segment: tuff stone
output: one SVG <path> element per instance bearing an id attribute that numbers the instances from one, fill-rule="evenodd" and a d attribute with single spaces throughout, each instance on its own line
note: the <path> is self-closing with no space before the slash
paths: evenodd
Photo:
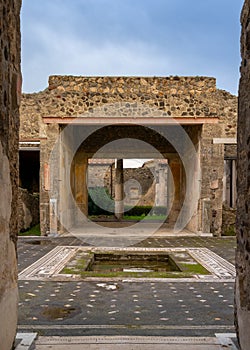
<path id="1" fill-rule="evenodd" d="M 54 127 L 49 124 L 46 128 L 42 118 L 48 116 L 62 119 L 68 117 L 75 118 L 79 116 L 90 118 L 97 116 L 101 118 L 110 117 L 136 118 L 141 117 L 147 118 L 164 117 L 202 118 L 207 117 L 212 119 L 217 117 L 219 122 L 216 127 L 212 124 L 205 124 L 200 132 L 190 130 L 191 139 L 197 144 L 199 137 L 201 149 L 200 167 L 202 175 L 201 192 L 201 198 L 211 198 L 211 207 L 216 213 L 215 217 L 211 215 L 211 232 L 215 235 L 221 235 L 222 213 L 222 181 L 224 168 L 223 151 L 222 145 L 212 145 L 213 137 L 223 138 L 235 137 L 236 129 L 237 103 L 237 97 L 216 88 L 216 79 L 208 77 L 85 77 L 63 76 L 50 76 L 49 81 L 49 88 L 42 92 L 33 94 L 23 94 L 21 109 L 21 122 L 20 139 L 28 139 L 46 137 L 47 141 L 41 142 L 41 169 L 44 167 L 44 163 L 48 163 L 49 157 L 48 149 L 53 149 L 54 135 L 51 140 L 48 131 Z M 41 194 L 41 206 L 48 207 L 47 195 Z M 42 232 L 49 223 L 42 223 Z M 217 170 L 216 177 L 212 179 L 213 170 Z M 202 210 L 200 205 L 198 212 Z M 227 125 L 233 126 L 229 129 Z M 47 216 L 41 215 L 44 219 Z M 59 103 L 54 101 L 58 99 Z"/>
<path id="2" fill-rule="evenodd" d="M 249 329 L 250 325 L 250 271 L 249 258 L 247 252 L 250 227 L 250 220 L 248 210 L 250 203 L 249 192 L 250 182 L 249 184 L 250 152 L 249 138 L 250 130 L 250 111 L 249 107 L 250 95 L 250 68 L 249 63 L 250 59 L 249 42 L 250 1 L 246 0 L 244 4 L 241 16 L 242 33 L 241 34 L 241 54 L 242 58 L 241 69 L 241 75 L 239 89 L 239 104 L 238 127 L 238 170 L 237 189 L 238 193 L 237 206 L 237 219 L 236 223 L 237 237 L 236 266 L 237 275 L 236 280 L 235 310 L 236 318 L 236 327 L 241 348 L 243 350 L 249 349 L 250 339 Z"/>
<path id="3" fill-rule="evenodd" d="M 20 14 L 21 0 L 11 0 L 7 2 L 0 1 L 0 70 L 1 74 L 0 87 L 0 175 L 0 337 L 1 349 L 6 350 L 10 350 L 14 341 L 17 323 L 17 304 L 18 300 L 17 277 L 16 246 L 18 227 L 17 213 L 18 191 L 18 142 L 19 120 L 19 113 L 18 109 L 21 95 L 20 54 L 20 22 L 19 18 Z"/>
<path id="4" fill-rule="evenodd" d="M 226 117 L 230 124 L 236 119 L 237 107 L 237 97 L 230 94 L 224 91 L 216 89 L 215 79 L 204 77 L 168 77 L 158 78 L 144 77 L 140 78 L 136 77 L 91 77 L 57 76 L 51 76 L 49 79 L 49 88 L 42 92 L 33 94 L 23 94 L 21 109 L 21 129 L 20 134 L 21 138 L 29 134 L 39 136 L 39 126 L 41 122 L 41 116 L 47 116 L 66 117 L 73 114 L 78 115 L 86 112 L 88 106 L 92 103 L 94 107 L 101 107 L 105 104 L 124 103 L 131 103 L 135 101 L 142 104 L 146 102 L 147 106 L 151 107 L 155 105 L 160 106 L 162 113 L 167 113 L 173 117 L 184 116 L 210 117 L 217 116 L 224 122 Z M 36 123 L 35 128 L 29 128 L 28 123 L 33 120 Z M 229 136 L 235 132 L 235 129 L 231 130 L 223 130 Z M 60 108 L 53 100 L 56 98 L 60 100 Z M 67 107 L 72 105 L 73 112 Z M 186 101 L 193 101 L 189 105 Z M 119 109 L 115 111 L 119 116 Z M 96 98 L 98 94 L 101 98 Z M 76 106 L 81 107 L 76 110 Z M 233 126 L 236 127 L 236 121 Z M 33 110 L 35 105 L 36 111 Z M 168 112 L 172 110 L 171 114 Z"/>

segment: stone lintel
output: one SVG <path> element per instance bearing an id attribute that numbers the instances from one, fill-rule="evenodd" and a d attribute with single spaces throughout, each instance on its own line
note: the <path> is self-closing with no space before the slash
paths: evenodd
<path id="1" fill-rule="evenodd" d="M 178 124 L 183 125 L 192 125 L 213 124 L 217 124 L 219 120 L 217 117 L 210 118 L 208 117 L 201 117 L 197 118 L 193 117 L 177 117 L 173 118 L 165 117 L 151 117 L 153 118 L 147 117 L 148 118 L 140 117 L 94 117 L 68 117 L 62 118 L 53 116 L 43 117 L 43 122 L 47 124 L 69 124 L 90 125 L 101 124 L 105 125 L 116 124 L 120 124 L 127 125 L 131 124 L 154 125 L 174 125 Z"/>
<path id="2" fill-rule="evenodd" d="M 29 137 L 31 138 L 20 138 L 19 143 L 20 145 L 20 143 L 24 143 L 39 142 L 39 144 L 41 140 L 47 140 L 47 137 L 43 137 L 35 138 Z"/>
<path id="3" fill-rule="evenodd" d="M 19 150 L 22 151 L 39 151 L 40 149 L 40 141 L 20 141 L 19 144 Z"/>
<path id="4" fill-rule="evenodd" d="M 213 144 L 237 144 L 237 139 L 235 138 L 213 138 Z"/>

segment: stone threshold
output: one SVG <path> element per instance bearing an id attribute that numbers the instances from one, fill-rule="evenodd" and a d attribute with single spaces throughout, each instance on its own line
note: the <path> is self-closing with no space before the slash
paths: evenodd
<path id="1" fill-rule="evenodd" d="M 14 350 L 30 350 L 34 349 L 34 342 L 37 337 L 37 333 L 24 333 L 18 332 L 16 335 L 16 344 L 14 348 Z"/>
<path id="2" fill-rule="evenodd" d="M 51 350 L 66 349 L 69 347 L 73 350 L 93 348 L 93 349 L 98 350 L 113 349 L 114 345 L 127 350 L 133 346 L 133 349 L 151 349 L 153 345 L 155 349 L 183 350 L 187 349 L 194 350 L 220 350 L 224 349 L 233 350 L 238 350 L 232 339 L 236 337 L 235 333 L 219 333 L 215 334 L 215 337 L 179 337 L 147 336 L 39 336 L 35 342 L 38 333 L 17 333 L 17 339 L 23 338 L 14 350 L 51 349 Z"/>

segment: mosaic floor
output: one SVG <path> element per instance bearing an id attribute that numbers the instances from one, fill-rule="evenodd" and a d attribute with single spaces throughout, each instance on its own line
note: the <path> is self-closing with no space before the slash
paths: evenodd
<path id="1" fill-rule="evenodd" d="M 150 239 L 133 248 L 134 250 L 155 251 L 167 250 L 178 253 L 187 251 L 210 271 L 212 275 L 186 279 L 163 279 L 151 280 L 147 279 L 105 280 L 80 280 L 71 275 L 66 282 L 59 273 L 67 262 L 80 249 L 87 250 L 91 248 L 75 244 L 76 240 L 61 240 L 51 244 L 40 245 L 21 243 L 19 247 L 19 285 L 20 289 L 19 314 L 19 331 L 39 331 L 41 335 L 88 336 L 115 335 L 126 336 L 212 336 L 216 333 L 234 333 L 234 265 L 232 265 L 235 241 L 231 240 L 211 240 L 179 238 L 174 241 L 170 239 Z"/>
<path id="2" fill-rule="evenodd" d="M 169 249 L 161 248 L 112 248 L 102 248 L 102 252 L 112 252 L 110 251 L 142 253 L 143 252 L 148 254 L 153 253 L 170 253 L 178 258 L 182 254 L 187 253 L 208 270 L 212 275 L 196 275 L 194 279 L 201 279 L 205 281 L 213 279 L 227 279 L 233 281 L 235 274 L 235 269 L 232 264 L 206 248 L 167 248 Z M 70 260 L 74 258 L 79 251 L 86 252 L 93 252 L 101 249 L 75 246 L 57 246 L 37 261 L 22 271 L 19 275 L 19 280 L 66 280 L 74 280 L 80 276 L 72 275 L 66 275 L 61 273 L 62 270 Z"/>

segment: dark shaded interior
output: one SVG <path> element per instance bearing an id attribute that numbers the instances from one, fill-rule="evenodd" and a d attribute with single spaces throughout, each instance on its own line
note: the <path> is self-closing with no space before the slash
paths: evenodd
<path id="1" fill-rule="evenodd" d="M 40 152 L 38 151 L 33 151 L 35 150 L 29 151 L 25 150 L 25 151 L 21 150 L 20 152 L 19 150 L 19 186 L 23 188 L 28 190 L 30 193 L 39 192 L 39 182 L 40 162 Z"/>

